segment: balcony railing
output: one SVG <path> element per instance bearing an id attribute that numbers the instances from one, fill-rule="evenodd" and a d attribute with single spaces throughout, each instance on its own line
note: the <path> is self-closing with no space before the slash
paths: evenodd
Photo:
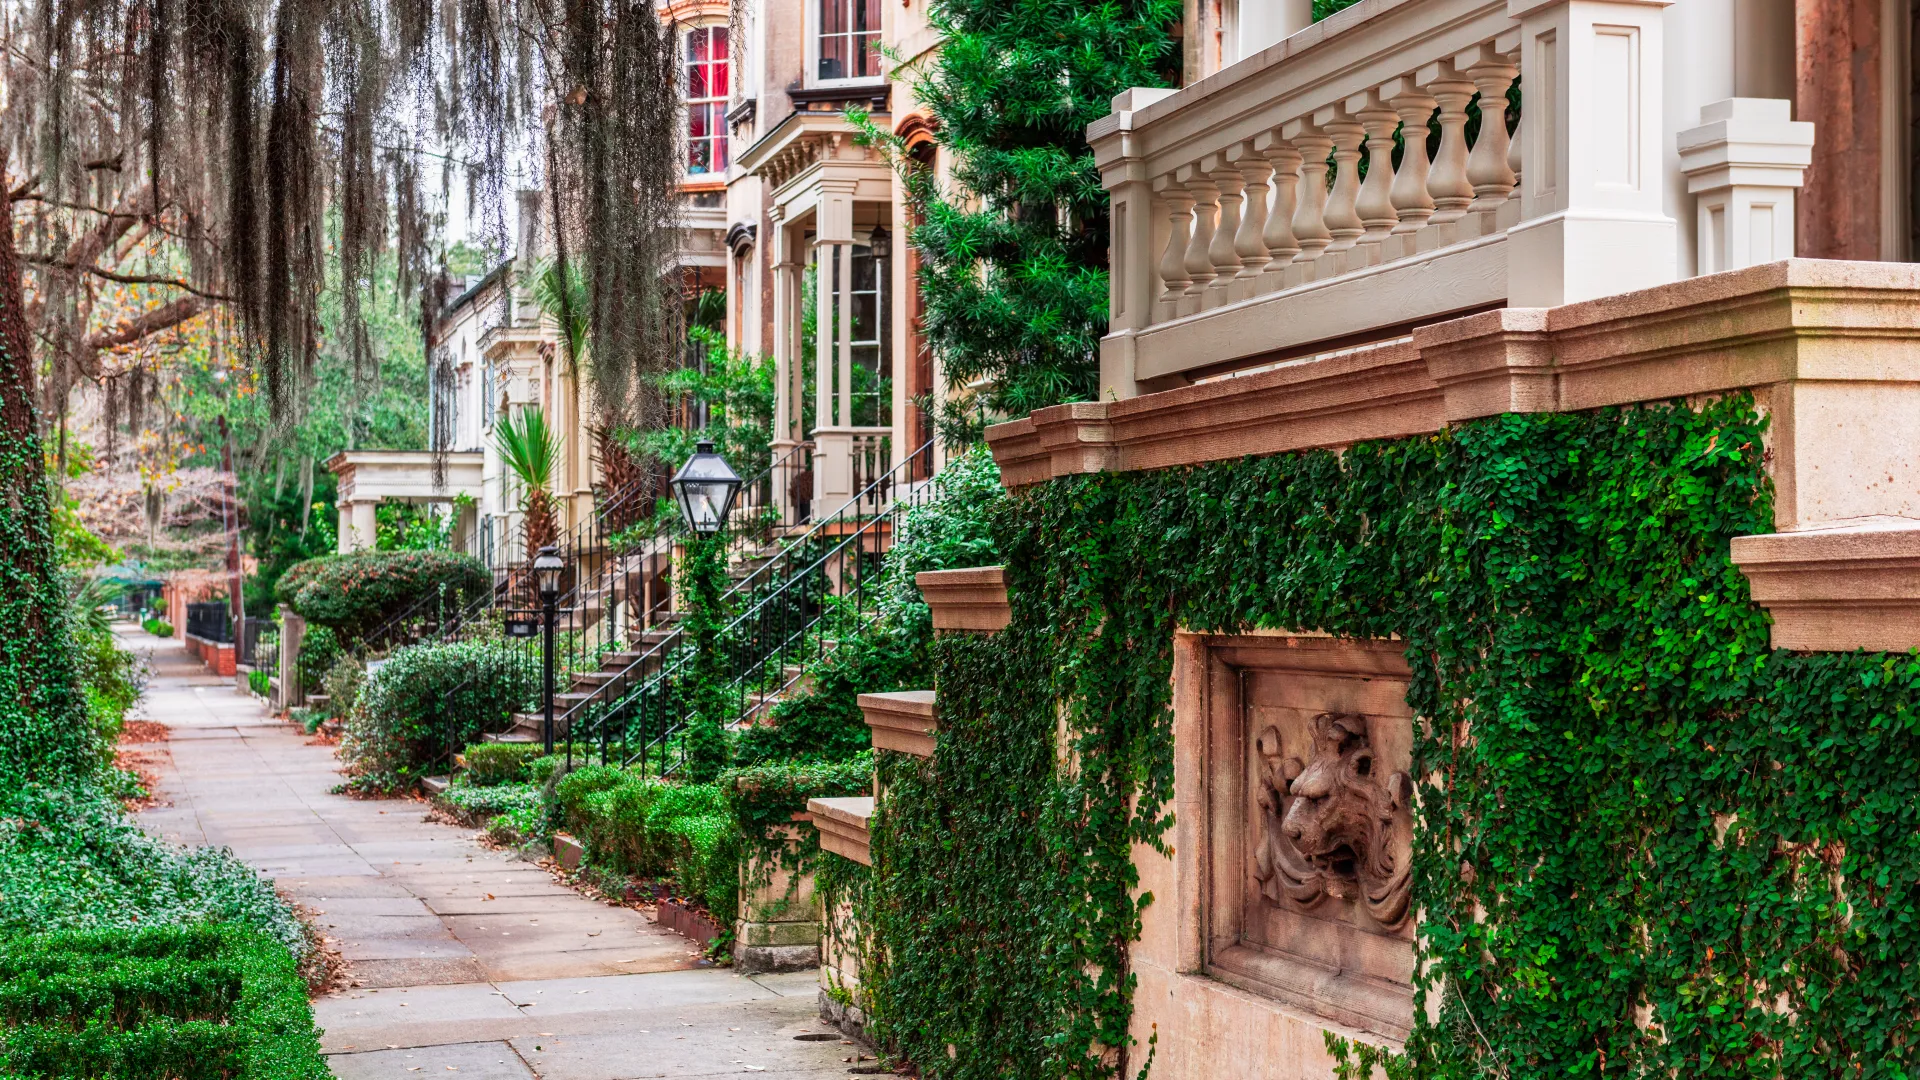
<path id="1" fill-rule="evenodd" d="M 1113 205 L 1111 331 L 1102 348 L 1106 383 L 1119 397 L 1180 384 L 1218 371 L 1390 336 L 1441 318 L 1498 306 L 1547 306 L 1664 283 L 1675 278 L 1677 240 L 1662 153 L 1676 135 L 1662 126 L 1661 6 L 1600 0 L 1365 0 L 1259 53 L 1178 91 L 1131 89 L 1088 131 Z"/>

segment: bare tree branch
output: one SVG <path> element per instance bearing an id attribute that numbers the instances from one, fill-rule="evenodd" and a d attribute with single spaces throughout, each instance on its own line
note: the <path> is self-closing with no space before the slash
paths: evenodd
<path id="1" fill-rule="evenodd" d="M 133 274 L 118 272 L 95 266 L 76 267 L 71 263 L 40 253 L 23 253 L 20 257 L 23 262 L 67 270 L 77 269 L 96 277 L 123 284 L 171 286 L 211 301 L 224 303 L 233 301 L 231 297 L 203 289 L 181 279 L 160 275 Z"/>

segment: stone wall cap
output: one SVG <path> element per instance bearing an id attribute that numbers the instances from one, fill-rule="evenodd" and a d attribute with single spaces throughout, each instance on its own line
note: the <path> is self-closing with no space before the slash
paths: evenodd
<path id="1" fill-rule="evenodd" d="M 922 571 L 916 575 L 915 582 L 920 588 L 1002 584 L 1005 580 L 1005 565 L 963 568 L 934 571 Z"/>
<path id="2" fill-rule="evenodd" d="M 823 817 L 833 821 L 855 826 L 865 830 L 875 810 L 875 799 L 870 796 L 853 797 L 809 798 L 807 812 L 817 818 Z"/>
<path id="3" fill-rule="evenodd" d="M 913 714 L 926 717 L 935 716 L 936 693 L 933 689 L 896 692 L 861 694 L 857 698 L 857 704 L 863 710 L 870 709 Z"/>
<path id="4" fill-rule="evenodd" d="M 1734 537 L 1731 541 L 1732 560 L 1743 568 L 1766 566 L 1868 560 L 1908 561 L 1920 559 L 1920 520 L 1900 518 L 1875 518 L 1789 532 Z"/>

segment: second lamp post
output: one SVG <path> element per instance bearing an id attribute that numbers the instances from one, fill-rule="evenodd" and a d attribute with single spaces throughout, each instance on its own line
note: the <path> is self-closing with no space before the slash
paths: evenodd
<path id="1" fill-rule="evenodd" d="M 551 755 L 554 749 L 555 739 L 554 725 L 555 675 L 554 659 L 556 611 L 561 579 L 565 565 L 554 546 L 541 547 L 533 562 L 532 567 L 542 604 L 544 635 L 544 720 L 543 731 L 544 753 Z"/>

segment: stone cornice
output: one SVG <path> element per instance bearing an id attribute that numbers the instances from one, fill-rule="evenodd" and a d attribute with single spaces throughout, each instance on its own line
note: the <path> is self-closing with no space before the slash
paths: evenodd
<path id="1" fill-rule="evenodd" d="M 933 758 L 938 720 L 935 692 L 931 691 L 906 691 L 892 693 L 860 694 L 857 700 L 871 734 L 872 746 L 924 758 Z"/>
<path id="2" fill-rule="evenodd" d="M 1009 625 L 1011 618 L 1004 565 L 939 571 L 925 571 L 916 575 L 916 582 L 931 610 L 933 625 L 937 632 L 995 632 Z"/>

